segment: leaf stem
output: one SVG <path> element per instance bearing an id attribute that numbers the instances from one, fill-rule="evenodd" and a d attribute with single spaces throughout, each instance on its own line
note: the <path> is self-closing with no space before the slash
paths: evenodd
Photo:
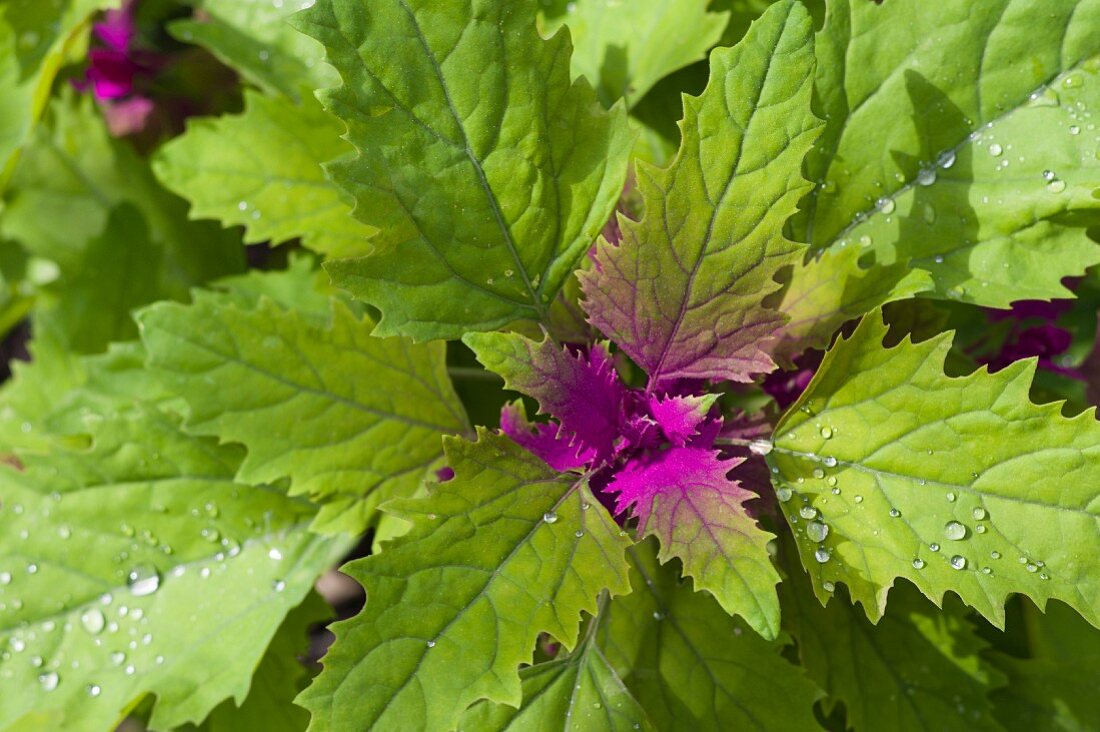
<path id="1" fill-rule="evenodd" d="M 483 381 L 491 383 L 502 383 L 503 379 L 498 375 L 490 371 L 475 367 L 448 367 L 448 373 L 453 380 L 476 381 Z"/>

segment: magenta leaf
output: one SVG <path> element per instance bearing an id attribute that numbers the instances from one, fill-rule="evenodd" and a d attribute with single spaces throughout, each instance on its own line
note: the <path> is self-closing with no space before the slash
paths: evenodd
<path id="1" fill-rule="evenodd" d="M 674 162 L 664 170 L 640 162 L 637 169 L 638 189 L 646 207 L 640 222 L 620 217 L 621 245 L 603 241 L 598 245 L 595 270 L 579 273 L 591 322 L 620 347 L 661 387 L 679 378 L 746 381 L 775 367 L 767 348 L 786 318 L 763 302 L 780 287 L 774 280 L 780 269 L 799 262 L 803 248 L 783 236 L 783 227 L 810 186 L 801 173 L 803 158 L 820 132 L 820 123 L 810 111 L 814 64 L 811 16 L 799 3 L 780 4 L 754 24 L 745 40 L 733 49 L 718 49 L 712 54 L 710 81 L 700 97 L 685 97 L 682 146 Z"/>
<path id="2" fill-rule="evenodd" d="M 647 396 L 647 407 L 650 415 L 667 439 L 675 445 L 682 446 L 698 435 L 701 424 L 706 418 L 718 396 L 716 393 L 700 396 Z"/>
<path id="3" fill-rule="evenodd" d="M 663 563 L 676 556 L 682 560 L 685 574 L 694 577 L 697 589 L 710 591 L 728 613 L 740 615 L 765 637 L 774 638 L 778 634 L 780 613 L 776 588 L 780 578 L 770 559 L 766 544 L 775 536 L 759 528 L 743 505 L 757 496 L 726 477 L 728 472 L 741 463 L 741 459 L 721 460 L 714 449 L 687 446 L 670 448 L 646 459 L 629 462 L 614 478 L 605 490 L 617 494 L 616 511 L 621 513 L 631 510 L 638 520 L 639 534 L 656 536 L 660 544 L 660 558 Z"/>
<path id="4" fill-rule="evenodd" d="M 606 348 L 598 343 L 578 353 L 554 342 L 547 336 L 540 343 L 514 333 L 471 333 L 464 336 L 464 342 L 473 349 L 482 365 L 504 378 L 506 387 L 530 396 L 538 401 L 541 413 L 552 416 L 560 422 L 563 440 L 591 452 L 591 460 L 605 461 L 616 452 L 625 419 L 625 388 L 619 379 Z"/>
<path id="5" fill-rule="evenodd" d="M 557 425 L 546 423 L 531 424 L 527 419 L 521 401 L 506 404 L 501 413 L 501 430 L 515 442 L 541 459 L 554 469 L 562 472 L 581 467 L 591 462 L 595 457 L 595 450 L 583 445 L 563 433 Z"/>

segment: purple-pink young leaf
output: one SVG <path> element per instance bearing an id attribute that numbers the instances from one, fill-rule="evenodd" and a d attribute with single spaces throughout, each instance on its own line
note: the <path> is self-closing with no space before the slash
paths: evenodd
<path id="1" fill-rule="evenodd" d="M 649 394 L 646 398 L 648 412 L 668 441 L 677 446 L 683 446 L 699 434 L 699 429 L 718 397 L 717 393 L 700 396 L 661 396 Z"/>
<path id="2" fill-rule="evenodd" d="M 775 587 L 780 579 L 770 560 L 765 544 L 775 536 L 760 529 L 743 505 L 758 496 L 727 477 L 727 473 L 742 462 L 742 458 L 721 460 L 717 451 L 708 447 L 676 447 L 627 463 L 614 477 L 605 490 L 617 494 L 616 510 L 621 513 L 630 509 L 639 522 L 639 533 L 658 537 L 662 563 L 676 556 L 682 560 L 685 574 L 694 577 L 697 588 L 710 591 L 728 613 L 740 614 L 764 637 L 775 637 L 778 631 L 778 602 Z"/>
<path id="3" fill-rule="evenodd" d="M 560 439 L 592 451 L 592 460 L 602 462 L 616 453 L 625 418 L 626 389 L 619 378 L 606 347 L 597 343 L 578 353 L 554 342 L 548 336 L 538 343 L 515 333 L 470 333 L 463 339 L 484 366 L 504 378 L 506 387 L 530 396 L 538 401 L 541 413 L 557 418 L 561 427 Z"/>
<path id="4" fill-rule="evenodd" d="M 509 438 L 541 459 L 554 469 L 562 472 L 578 468 L 588 464 L 596 457 L 596 451 L 568 435 L 564 435 L 558 425 L 547 423 L 532 424 L 527 420 L 522 402 L 517 400 L 504 406 L 501 412 L 501 429 Z"/>

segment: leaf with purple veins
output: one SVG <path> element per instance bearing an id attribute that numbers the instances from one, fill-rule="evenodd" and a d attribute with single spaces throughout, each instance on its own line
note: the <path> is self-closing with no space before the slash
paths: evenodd
<path id="1" fill-rule="evenodd" d="M 799 3 L 779 2 L 757 21 L 740 45 L 712 53 L 710 82 L 700 97 L 686 97 L 682 147 L 675 161 L 666 170 L 640 163 L 637 170 L 638 187 L 646 206 L 640 222 L 619 217 L 623 238 L 619 247 L 602 240 L 598 246 L 595 270 L 579 273 L 591 322 L 616 343 L 660 385 L 682 378 L 746 381 L 775 367 L 766 350 L 785 317 L 762 302 L 779 288 L 774 279 L 780 269 L 798 262 L 804 248 L 783 237 L 784 224 L 810 186 L 801 174 L 802 161 L 821 129 L 810 108 L 815 63 L 811 17 Z"/>
<path id="2" fill-rule="evenodd" d="M 530 423 L 527 419 L 522 402 L 518 400 L 505 405 L 501 412 L 501 430 L 512 440 L 541 459 L 555 470 L 563 472 L 584 466 L 595 458 L 595 450 L 580 444 L 563 434 L 558 426 L 550 423 Z"/>

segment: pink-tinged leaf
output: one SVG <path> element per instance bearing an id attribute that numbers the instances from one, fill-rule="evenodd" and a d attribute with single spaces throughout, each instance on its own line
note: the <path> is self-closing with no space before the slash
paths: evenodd
<path id="1" fill-rule="evenodd" d="M 701 396 L 660 396 L 650 395 L 646 397 L 646 405 L 650 415 L 666 438 L 675 445 L 682 446 L 699 434 L 699 429 L 717 398 L 717 393 Z"/>
<path id="2" fill-rule="evenodd" d="M 571 470 L 585 465 L 595 458 L 595 450 L 570 439 L 570 435 L 565 435 L 557 425 L 545 423 L 532 424 L 527 420 L 522 402 L 517 401 L 505 405 L 501 413 L 501 429 L 509 438 L 541 459 L 554 469 L 560 472 Z"/>
<path id="3" fill-rule="evenodd" d="M 581 448 L 590 449 L 594 460 L 603 461 L 615 453 L 625 419 L 624 406 L 626 391 L 617 374 L 606 348 L 600 344 L 593 345 L 586 352 L 576 353 L 553 342 L 548 336 L 540 343 L 514 333 L 471 333 L 464 337 L 464 342 L 475 351 L 478 359 L 485 367 L 503 377 L 507 388 L 529 395 L 538 401 L 542 413 L 552 416 L 560 422 L 563 438 Z"/>
<path id="4" fill-rule="evenodd" d="M 616 511 L 630 510 L 639 519 L 639 531 L 644 535 L 657 536 L 661 547 L 660 558 L 663 563 L 675 556 L 682 560 L 685 573 L 695 578 L 697 589 L 710 591 L 728 613 L 740 615 L 765 637 L 775 638 L 779 629 L 779 607 L 776 588 L 780 578 L 771 562 L 766 544 L 775 536 L 758 527 L 743 505 L 757 496 L 726 476 L 741 460 L 720 460 L 715 450 L 698 447 L 675 447 L 658 453 L 648 460 L 628 463 L 614 478 L 605 490 L 617 494 Z"/>
<path id="5" fill-rule="evenodd" d="M 766 349 L 785 317 L 762 302 L 779 288 L 774 279 L 779 270 L 800 260 L 802 247 L 783 237 L 783 226 L 811 185 L 801 175 L 802 161 L 821 129 L 810 108 L 814 69 L 812 21 L 799 3 L 779 3 L 753 26 L 742 44 L 712 53 L 710 82 L 700 97 L 686 97 L 682 145 L 677 157 L 667 170 L 639 163 L 637 183 L 646 208 L 640 222 L 619 217 L 623 240 L 618 247 L 604 240 L 597 247 L 597 268 L 580 274 L 589 320 L 618 345 L 660 385 L 682 378 L 746 381 L 775 367 Z"/>

